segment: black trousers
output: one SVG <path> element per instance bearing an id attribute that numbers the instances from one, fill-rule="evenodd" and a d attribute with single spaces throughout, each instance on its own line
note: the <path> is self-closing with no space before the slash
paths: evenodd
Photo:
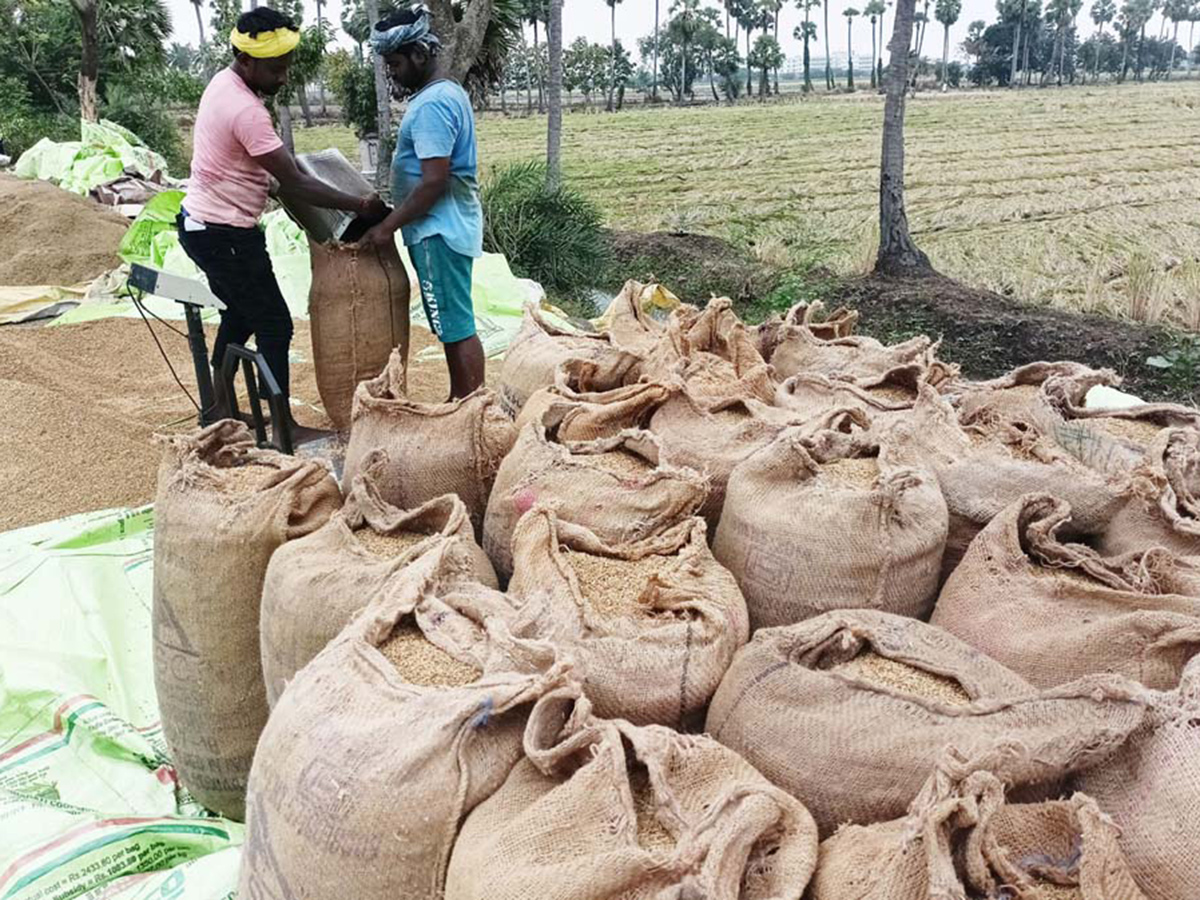
<path id="1" fill-rule="evenodd" d="M 289 394 L 289 373 L 288 352 L 293 332 L 292 318 L 275 276 L 262 229 L 207 224 L 203 231 L 186 231 L 182 214 L 177 220 L 180 243 L 189 257 L 206 275 L 211 290 L 227 307 L 220 315 L 220 323 L 212 355 L 212 366 L 220 368 L 228 343 L 243 344 L 252 334 L 255 338 L 258 351 L 262 354 L 285 395 Z"/>

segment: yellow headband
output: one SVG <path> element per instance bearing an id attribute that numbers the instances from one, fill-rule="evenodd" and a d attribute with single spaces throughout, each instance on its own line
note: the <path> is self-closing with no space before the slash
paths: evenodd
<path id="1" fill-rule="evenodd" d="M 298 31 L 283 27 L 270 31 L 264 31 L 253 37 L 239 31 L 235 26 L 230 35 L 231 44 L 237 49 L 255 58 L 277 58 L 292 52 L 300 42 L 301 36 Z"/>

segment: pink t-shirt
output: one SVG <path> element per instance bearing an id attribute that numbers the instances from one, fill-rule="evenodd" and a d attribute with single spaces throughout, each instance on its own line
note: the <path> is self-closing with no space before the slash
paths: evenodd
<path id="1" fill-rule="evenodd" d="M 270 116 L 262 101 L 235 72 L 227 68 L 217 74 L 203 93 L 194 127 L 194 145 L 189 184 L 184 206 L 190 216 L 204 223 L 254 227 L 267 205 L 270 175 L 252 158 L 274 151 L 283 144 L 273 127 Z"/>

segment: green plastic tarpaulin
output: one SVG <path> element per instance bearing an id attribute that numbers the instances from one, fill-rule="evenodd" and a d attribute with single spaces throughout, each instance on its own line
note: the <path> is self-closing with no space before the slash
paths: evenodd
<path id="1" fill-rule="evenodd" d="M 96 512 L 0 535 L 0 900 L 65 900 L 81 897 L 217 900 L 234 896 L 244 827 L 206 813 L 177 782 L 162 735 L 154 687 L 151 640 L 153 517 L 151 509 Z"/>
<path id="2" fill-rule="evenodd" d="M 118 178 L 127 170 L 149 178 L 157 171 L 168 174 L 164 158 L 151 150 L 132 132 L 115 123 L 104 120 L 97 123 L 81 122 L 81 141 L 57 143 L 44 138 L 20 156 L 14 170 L 18 177 L 55 181 L 62 188 L 78 194 L 87 194 L 92 188 Z"/>

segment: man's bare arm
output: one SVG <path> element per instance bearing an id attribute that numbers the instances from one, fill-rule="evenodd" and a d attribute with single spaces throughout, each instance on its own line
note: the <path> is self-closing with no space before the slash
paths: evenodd
<path id="1" fill-rule="evenodd" d="M 383 246 L 391 243 L 397 230 L 425 216 L 445 193 L 450 180 L 450 159 L 446 157 L 421 160 L 422 179 L 397 208 L 364 236 L 363 242 Z"/>

